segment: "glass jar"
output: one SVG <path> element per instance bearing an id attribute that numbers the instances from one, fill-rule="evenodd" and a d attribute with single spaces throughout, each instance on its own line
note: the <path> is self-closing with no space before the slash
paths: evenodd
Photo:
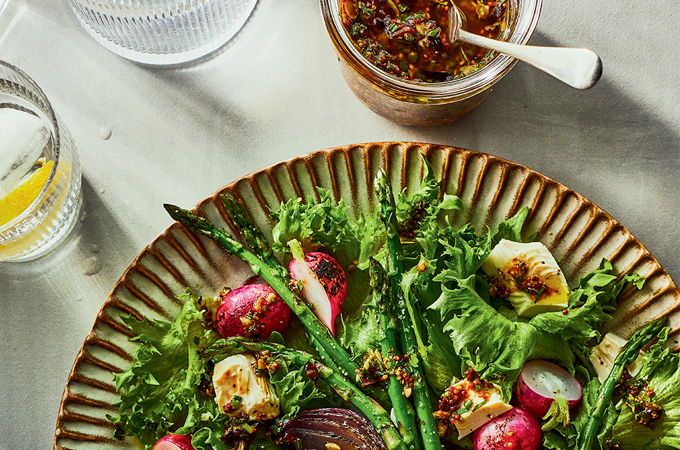
<path id="1" fill-rule="evenodd" d="M 341 61 L 341 69 L 347 83 L 356 96 L 368 107 L 375 112 L 402 125 L 419 126 L 432 126 L 454 121 L 476 108 L 491 92 L 491 87 L 511 70 L 518 60 L 503 54 L 499 54 L 483 67 L 470 75 L 450 81 L 431 83 L 401 79 L 382 71 L 364 58 L 354 44 L 342 24 L 339 9 L 340 0 L 321 0 L 321 8 L 327 30 Z M 509 27 L 501 38 L 514 43 L 526 44 L 536 26 L 541 8 L 541 0 L 511 0 L 507 10 Z"/>

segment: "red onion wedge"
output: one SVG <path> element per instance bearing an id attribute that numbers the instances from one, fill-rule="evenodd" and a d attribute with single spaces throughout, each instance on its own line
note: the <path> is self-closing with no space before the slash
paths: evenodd
<path id="1" fill-rule="evenodd" d="M 582 388 L 579 382 L 565 369 L 549 361 L 537 359 L 526 363 L 520 374 L 515 393 L 519 404 L 536 418 L 544 417 L 555 398 L 559 397 L 565 399 L 571 408 L 580 402 L 582 395 Z"/>
<path id="2" fill-rule="evenodd" d="M 303 412 L 295 418 L 286 423 L 283 429 L 283 440 L 287 443 L 298 441 L 304 449 L 317 450 L 325 450 L 329 448 L 326 444 L 334 444 L 343 450 L 386 450 L 386 447 L 375 427 L 365 418 L 352 410 L 337 408 L 321 408 L 323 409 L 308 410 Z"/>
<path id="3" fill-rule="evenodd" d="M 191 443 L 192 439 L 191 435 L 177 435 L 169 434 L 160 439 L 153 447 L 152 450 L 195 450 Z"/>
<path id="4" fill-rule="evenodd" d="M 541 444 L 542 438 L 542 432 L 539 424 L 535 418 L 521 408 L 514 407 L 514 408 L 493 419 L 473 432 L 473 442 L 475 450 L 505 450 L 509 449 L 518 450 L 537 450 Z"/>
<path id="5" fill-rule="evenodd" d="M 289 243 L 294 256 L 289 265 L 289 270 L 291 279 L 302 284 L 302 297 L 310 305 L 321 322 L 335 335 L 335 319 L 340 312 L 340 306 L 345 300 L 347 293 L 347 282 L 345 273 L 341 265 L 330 255 L 320 252 L 303 253 L 299 242 L 294 240 Z"/>
<path id="6" fill-rule="evenodd" d="M 268 284 L 247 284 L 231 291 L 224 295 L 216 314 L 215 327 L 222 337 L 244 336 L 263 339 L 267 339 L 273 331 L 283 332 L 290 322 L 290 309 Z"/>

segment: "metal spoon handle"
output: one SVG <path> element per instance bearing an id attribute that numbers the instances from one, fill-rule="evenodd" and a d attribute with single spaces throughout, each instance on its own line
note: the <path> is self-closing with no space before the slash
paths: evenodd
<path id="1" fill-rule="evenodd" d="M 547 73 L 561 81 L 577 89 L 587 89 L 593 86 L 599 79 L 602 73 L 602 62 L 598 55 L 589 49 L 578 48 L 545 47 L 520 45 L 484 37 L 462 30 L 458 30 L 457 38 L 467 43 L 503 53 L 523 61 Z"/>

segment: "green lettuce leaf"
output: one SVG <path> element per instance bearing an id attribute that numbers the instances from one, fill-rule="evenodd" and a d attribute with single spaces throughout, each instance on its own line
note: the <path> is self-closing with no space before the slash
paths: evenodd
<path id="1" fill-rule="evenodd" d="M 435 392 L 439 394 L 451 385 L 454 379 L 458 379 L 462 377 L 461 364 L 461 360 L 456 354 L 451 342 L 442 330 L 438 320 L 435 322 L 433 311 L 426 311 L 423 317 L 423 321 L 426 332 L 427 343 L 425 346 L 425 355 L 423 362 L 426 380 Z"/>
<path id="2" fill-rule="evenodd" d="M 616 301 L 622 290 L 628 286 L 633 286 L 640 290 L 646 280 L 637 274 L 628 274 L 620 279 L 612 265 L 608 260 L 603 260 L 599 269 L 591 272 L 580 279 L 578 287 L 572 290 L 570 294 L 568 313 L 554 312 L 540 314 L 531 319 L 530 324 L 542 331 L 558 335 L 569 341 L 570 345 L 577 353 L 583 357 L 589 352 L 590 344 L 601 339 L 601 334 L 599 329 L 603 323 L 612 318 L 611 313 L 616 309 Z"/>
<path id="3" fill-rule="evenodd" d="M 512 387 L 522 367 L 527 360 L 538 358 L 556 360 L 564 367 L 573 372 L 574 355 L 566 341 L 559 336 L 541 331 L 529 323 L 515 321 L 502 315 L 486 302 L 476 291 L 474 274 L 464 279 L 453 278 L 449 279 L 444 275 L 437 278 L 442 281 L 442 294 L 430 308 L 439 312 L 445 323 L 443 330 L 449 334 L 456 352 L 468 366 L 474 368 L 483 379 L 497 383 L 501 386 L 504 399 L 509 400 L 512 394 Z M 447 287 L 450 283 L 455 287 Z"/>
<path id="4" fill-rule="evenodd" d="M 331 192 L 322 188 L 317 188 L 319 200 L 310 195 L 304 203 L 300 198 L 292 199 L 282 204 L 277 211 L 270 213 L 276 222 L 272 230 L 273 250 L 284 253 L 289 251 L 287 243 L 296 238 L 306 250 L 320 246 L 331 249 L 334 255 L 345 268 L 354 265 L 366 266 L 369 258 L 379 251 L 384 242 L 384 236 L 380 231 L 380 224 L 375 215 L 368 216 L 362 215 L 356 220 L 351 220 L 348 214 L 348 208 L 344 200 L 335 201 Z"/>
<path id="5" fill-rule="evenodd" d="M 522 210 L 518 215 L 500 225 L 502 231 L 481 236 L 468 224 L 456 230 L 446 222 L 442 226 L 434 221 L 427 222 L 416 239 L 419 253 L 414 259 L 418 262 L 403 276 L 402 287 L 411 300 L 421 309 L 420 320 L 417 325 L 426 337 L 420 348 L 425 364 L 425 373 L 427 381 L 436 392 L 441 392 L 451 384 L 452 379 L 461 377 L 464 370 L 459 351 L 452 339 L 446 335 L 451 332 L 445 328 L 448 318 L 439 314 L 438 310 L 430 308 L 435 301 L 442 298 L 442 285 L 450 282 L 455 287 L 460 280 L 474 277 L 491 250 L 491 244 L 496 234 L 518 239 L 528 210 Z"/>
<path id="6" fill-rule="evenodd" d="M 500 223 L 497 228 L 497 231 L 490 236 L 490 247 L 492 248 L 503 239 L 504 239 L 516 242 L 526 242 L 533 241 L 535 236 L 524 237 L 523 232 L 526 220 L 530 211 L 528 207 L 523 207 L 512 217 Z"/>
<path id="7" fill-rule="evenodd" d="M 286 420 L 294 417 L 301 411 L 305 409 L 316 400 L 326 398 L 326 394 L 317 387 L 317 384 L 308 377 L 305 372 L 305 367 L 292 367 L 285 358 L 278 356 L 274 359 L 280 364 L 280 368 L 271 374 L 269 380 L 275 391 L 280 402 L 281 415 L 277 420 Z"/>
<path id="8" fill-rule="evenodd" d="M 661 418 L 653 423 L 649 428 L 637 423 L 631 408 L 624 404 L 621 408 L 621 412 L 613 428 L 613 439 L 621 443 L 624 449 L 649 449 L 680 448 L 680 354 L 671 352 L 665 345 L 668 336 L 669 328 L 662 330 L 659 341 L 651 346 L 648 352 L 641 356 L 642 367 L 635 379 L 645 380 L 655 393 L 653 401 L 664 409 Z"/>
<path id="9" fill-rule="evenodd" d="M 384 332 L 381 327 L 378 309 L 373 298 L 366 303 L 362 307 L 358 314 L 348 320 L 341 315 L 342 325 L 338 330 L 338 339 L 341 345 L 347 349 L 355 360 L 359 360 L 370 349 L 374 349 L 379 348 L 381 339 L 384 339 Z"/>
<path id="10" fill-rule="evenodd" d="M 450 228 L 442 230 L 439 236 L 439 242 L 441 246 L 441 252 L 436 259 L 443 261 L 438 281 L 460 279 L 464 279 L 476 273 L 491 251 L 490 238 L 477 235 L 474 230 L 469 224 L 455 231 Z"/>
<path id="11" fill-rule="evenodd" d="M 203 313 L 199 308 L 199 299 L 187 293 L 179 298 L 185 302 L 182 311 L 173 323 L 158 321 L 138 321 L 132 318 L 123 319 L 137 337 L 133 339 L 140 343 L 136 355 L 136 360 L 128 370 L 114 376 L 116 388 L 121 394 L 118 417 L 109 418 L 120 427 L 118 433 L 137 437 L 145 448 L 150 448 L 159 438 L 171 432 L 179 434 L 192 434 L 202 429 L 201 437 L 224 429 L 226 417 L 218 408 L 214 400 L 200 393 L 197 387 L 202 379 L 210 377 L 205 363 L 199 359 L 198 348 L 210 345 L 220 337 L 215 332 L 205 327 Z M 213 435 L 196 442 L 195 448 L 227 448 Z"/>
<path id="12" fill-rule="evenodd" d="M 583 393 L 581 401 L 577 407 L 577 412 L 567 427 L 558 426 L 549 431 L 544 433 L 543 440 L 544 448 L 562 450 L 576 448 L 580 435 L 584 430 L 590 416 L 596 405 L 598 394 L 601 384 L 596 377 L 592 377 L 583 385 Z M 601 448 L 604 448 L 618 415 L 618 411 L 610 404 L 605 413 L 604 418 L 600 432 L 598 434 L 598 442 Z"/>
<path id="13" fill-rule="evenodd" d="M 385 237 L 377 210 L 367 214 L 360 214 L 358 218 L 353 219 L 347 205 L 343 200 L 335 201 L 331 192 L 322 188 L 317 188 L 319 199 L 309 195 L 305 201 L 298 198 L 287 201 L 271 214 L 276 223 L 272 231 L 273 245 L 274 251 L 288 253 L 287 242 L 296 238 L 306 250 L 320 246 L 330 249 L 334 257 L 339 260 L 344 267 L 357 266 L 361 271 L 367 269 L 369 258 L 382 259 Z M 400 229 L 403 233 L 415 236 L 421 229 L 425 229 L 438 219 L 442 213 L 458 210 L 462 207 L 462 202 L 458 197 L 446 194 L 442 195 L 439 181 L 435 178 L 431 166 L 423 156 L 424 166 L 423 180 L 416 190 L 408 194 L 404 191 L 398 194 L 395 200 Z"/>
<path id="14" fill-rule="evenodd" d="M 426 381 L 436 393 L 440 393 L 450 386 L 453 379 L 462 376 L 460 359 L 456 354 L 451 341 L 442 330 L 443 326 L 440 316 L 434 311 L 426 308 L 441 294 L 440 285 L 434 279 L 437 268 L 437 260 L 431 259 L 425 264 L 411 268 L 403 277 L 401 286 L 407 298 L 417 309 L 415 326 L 420 330 L 420 334 L 423 338 L 423 342 L 418 342 L 419 351 L 422 357 Z"/>
<path id="15" fill-rule="evenodd" d="M 423 167 L 423 178 L 418 188 L 409 194 L 404 190 L 397 195 L 395 203 L 401 236 L 414 237 L 422 230 L 426 229 L 439 218 L 441 213 L 454 211 L 462 209 L 462 200 L 456 196 L 448 194 L 441 194 L 441 184 L 435 177 L 431 166 L 426 158 L 422 155 Z"/>

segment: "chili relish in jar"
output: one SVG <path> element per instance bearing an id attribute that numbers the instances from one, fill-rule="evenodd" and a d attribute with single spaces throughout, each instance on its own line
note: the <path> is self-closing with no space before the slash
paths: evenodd
<path id="1" fill-rule="evenodd" d="M 448 81 L 468 75 L 480 69 L 494 57 L 494 52 L 464 43 L 449 41 L 449 9 L 457 5 L 463 17 L 463 28 L 472 33 L 495 39 L 507 28 L 507 17 L 508 0 L 340 0 L 340 14 L 343 25 L 357 48 L 370 63 L 386 72 L 403 79 L 430 82 Z"/>

